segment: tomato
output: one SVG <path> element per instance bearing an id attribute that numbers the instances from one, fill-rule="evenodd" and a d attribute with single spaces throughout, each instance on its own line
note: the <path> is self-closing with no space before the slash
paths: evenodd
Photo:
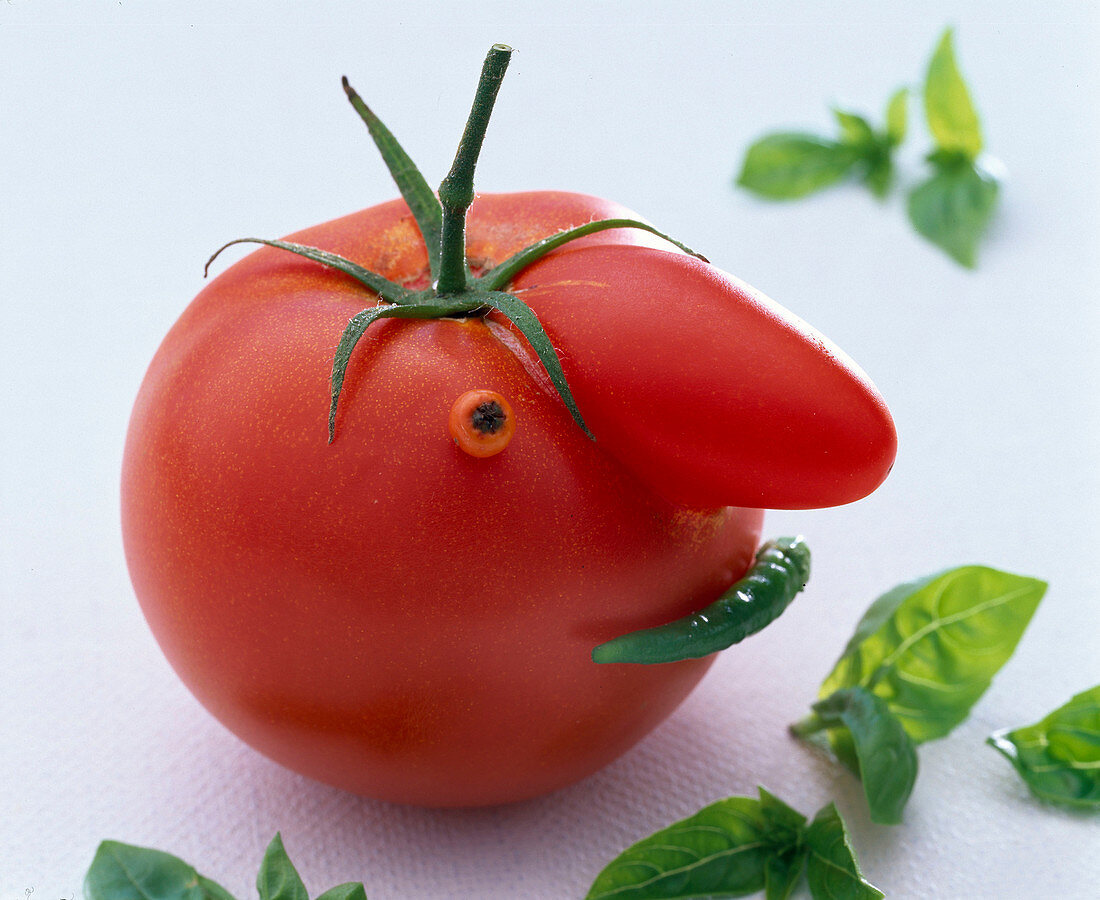
<path id="1" fill-rule="evenodd" d="M 688 508 L 661 499 L 581 432 L 510 330 L 490 319 L 384 320 L 368 331 L 348 370 L 335 442 L 325 443 L 328 385 L 333 348 L 348 318 L 364 306 L 363 291 L 346 276 L 266 247 L 229 269 L 200 294 L 168 334 L 140 388 L 126 444 L 123 474 L 123 527 L 128 564 L 143 611 L 170 662 L 197 698 L 230 729 L 272 759 L 321 781 L 377 798 L 429 805 L 486 804 L 531 797 L 578 780 L 618 756 L 664 719 L 703 676 L 709 659 L 658 666 L 595 666 L 591 648 L 625 631 L 659 624 L 711 601 L 749 566 L 763 518 L 756 509 Z M 562 227 L 623 211 L 592 198 L 540 193 L 481 197 L 469 216 L 470 256 L 488 263 Z M 395 201 L 294 236 L 296 240 L 332 249 L 401 282 L 424 277 L 427 261 L 405 204 Z M 455 401 L 470 389 L 492 389 L 515 408 L 516 430 L 505 452 L 480 460 L 457 448 L 446 424 Z M 637 241 L 636 233 L 610 231 L 585 241 Z"/>
<path id="2" fill-rule="evenodd" d="M 436 806 L 493 804 L 535 796 L 575 782 L 622 754 L 670 714 L 702 677 L 714 657 L 648 665 L 593 663 L 592 648 L 625 633 L 662 624 L 707 606 L 748 569 L 758 546 L 764 506 L 813 506 L 852 501 L 873 489 L 889 470 L 896 441 L 888 412 L 865 375 L 815 331 L 746 287 L 643 230 L 617 228 L 585 235 L 519 271 L 505 289 L 529 303 L 553 344 L 594 440 L 581 429 L 541 355 L 502 314 L 379 319 L 366 329 L 348 362 L 330 424 L 333 356 L 351 318 L 379 300 L 348 273 L 266 246 L 225 271 L 200 293 L 165 337 L 141 386 L 128 431 L 122 475 L 122 533 L 134 588 L 153 633 L 181 679 L 212 714 L 255 749 L 305 775 L 373 798 Z M 539 192 L 479 196 L 465 217 L 464 253 L 476 274 L 543 238 L 594 220 L 634 217 L 616 204 L 576 194 Z M 291 240 L 337 254 L 400 285 L 424 289 L 436 273 L 409 205 L 399 199 L 301 232 Z"/>

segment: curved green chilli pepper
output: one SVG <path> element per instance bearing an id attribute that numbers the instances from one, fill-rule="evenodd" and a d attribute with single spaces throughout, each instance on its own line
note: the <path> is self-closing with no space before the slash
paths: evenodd
<path id="1" fill-rule="evenodd" d="M 700 611 L 664 625 L 628 633 L 596 647 L 591 654 L 595 663 L 632 663 L 655 664 L 702 657 L 726 648 L 761 630 L 779 616 L 806 585 L 810 572 L 810 551 L 803 538 L 799 536 L 780 538 L 766 543 L 758 550 L 754 563 L 744 577 L 735 583 L 718 599 Z"/>

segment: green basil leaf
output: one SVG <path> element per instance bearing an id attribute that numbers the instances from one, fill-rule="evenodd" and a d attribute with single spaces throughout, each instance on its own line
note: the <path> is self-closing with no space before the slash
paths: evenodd
<path id="1" fill-rule="evenodd" d="M 308 893 L 298 873 L 286 853 L 279 833 L 277 833 L 266 849 L 257 878 L 256 884 L 261 900 L 308 900 Z"/>
<path id="2" fill-rule="evenodd" d="M 885 895 L 864 879 L 858 865 L 845 825 L 834 804 L 830 804 L 818 813 L 806 832 L 806 843 L 809 851 L 807 863 L 807 877 L 811 893 L 815 900 L 877 900 Z"/>
<path id="3" fill-rule="evenodd" d="M 994 734 L 987 741 L 1011 762 L 1028 786 L 1038 797 L 1055 803 L 1086 807 L 1100 807 L 1100 685 L 1081 693 L 1034 725 Z"/>
<path id="4" fill-rule="evenodd" d="M 876 198 L 881 199 L 886 197 L 894 181 L 894 165 L 888 149 L 884 149 L 870 157 L 863 180 Z"/>
<path id="5" fill-rule="evenodd" d="M 742 797 L 733 797 L 719 801 L 631 846 L 610 863 L 597 877 L 587 896 L 587 900 L 604 900 L 608 898 L 630 898 L 634 900 L 653 900 L 684 897 L 739 897 L 757 892 L 765 887 L 765 867 L 775 851 L 768 838 L 770 824 L 759 800 Z"/>
<path id="6" fill-rule="evenodd" d="M 975 267 L 977 246 L 988 225 L 996 205 L 999 189 L 997 181 L 990 175 L 972 164 L 955 162 L 942 165 L 931 178 L 914 188 L 908 197 L 908 213 L 911 223 L 918 232 L 945 251 L 958 262 L 969 268 Z"/>
<path id="7" fill-rule="evenodd" d="M 198 874 L 192 866 L 177 857 L 162 851 L 105 840 L 99 846 L 85 878 L 84 893 L 86 900 L 232 900 L 232 896 L 218 884 Z"/>
<path id="8" fill-rule="evenodd" d="M 766 136 L 753 144 L 747 152 L 737 184 L 767 199 L 795 199 L 811 194 L 836 182 L 845 176 L 860 156 L 853 148 L 809 134 L 797 133 L 779 133 Z"/>
<path id="9" fill-rule="evenodd" d="M 836 664 L 830 677 L 838 684 L 855 684 L 862 673 L 852 668 L 860 661 L 859 648 L 873 634 L 885 627 L 900 605 L 911 595 L 916 593 L 938 577 L 939 573 L 898 585 L 875 600 L 860 619 L 853 634 Z M 829 729 L 828 734 L 819 742 L 818 737 L 824 725 L 819 717 L 815 714 L 806 720 L 792 725 L 791 730 L 797 737 L 815 743 L 823 743 L 826 749 L 831 748 L 841 763 L 858 776 L 859 764 L 851 734 L 845 729 Z M 830 695 L 824 683 L 818 695 L 824 698 Z"/>
<path id="10" fill-rule="evenodd" d="M 890 146 L 897 146 L 903 141 L 907 132 L 907 121 L 908 89 L 903 87 L 899 89 L 892 95 L 887 104 L 885 120 L 886 124 L 885 136 Z"/>
<path id="11" fill-rule="evenodd" d="M 800 879 L 805 863 L 803 837 L 807 818 L 762 787 L 758 788 L 761 812 L 767 825 L 767 838 L 774 855 L 767 859 L 765 866 L 765 900 L 784 900 L 789 896 Z"/>
<path id="12" fill-rule="evenodd" d="M 960 153 L 972 162 L 979 155 L 983 144 L 979 120 L 968 89 L 958 68 L 953 47 L 953 32 L 948 28 L 942 36 L 930 62 L 925 82 L 924 99 L 928 125 L 939 150 Z"/>
<path id="13" fill-rule="evenodd" d="M 758 787 L 761 815 L 768 827 L 770 842 L 775 845 L 784 845 L 797 843 L 807 821 L 806 817 L 764 788 Z"/>
<path id="14" fill-rule="evenodd" d="M 225 889 L 215 882 L 199 874 L 198 881 L 205 893 L 206 900 L 234 900 L 233 896 Z"/>
<path id="15" fill-rule="evenodd" d="M 842 688 L 861 687 L 884 699 L 915 743 L 945 736 L 966 717 L 970 709 L 988 687 L 994 675 L 1011 656 L 1047 587 L 1044 581 L 971 564 L 900 586 L 882 596 L 869 608 L 849 645 L 821 687 L 820 697 L 826 698 Z"/>
<path id="16" fill-rule="evenodd" d="M 801 878 L 806 865 L 806 852 L 799 851 L 775 856 L 768 859 L 765 866 L 765 900 L 788 900 Z"/>
<path id="17" fill-rule="evenodd" d="M 349 882 L 334 887 L 324 892 L 315 899 L 317 900 L 367 900 L 367 897 L 364 886 L 361 882 Z"/>
<path id="18" fill-rule="evenodd" d="M 874 130 L 866 118 L 857 114 L 834 107 L 833 114 L 840 128 L 841 143 L 858 148 L 863 148 L 875 142 Z"/>
<path id="19" fill-rule="evenodd" d="M 851 738 L 872 821 L 881 824 L 897 824 L 915 783 L 918 766 L 915 746 L 899 720 L 892 714 L 886 701 L 862 688 L 857 687 L 838 690 L 827 698 L 815 704 L 813 709 L 829 727 L 841 726 L 847 729 Z"/>

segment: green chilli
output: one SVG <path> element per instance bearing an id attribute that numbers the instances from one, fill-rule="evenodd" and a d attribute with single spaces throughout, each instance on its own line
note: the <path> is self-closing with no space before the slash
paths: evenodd
<path id="1" fill-rule="evenodd" d="M 759 631 L 776 619 L 806 585 L 810 574 L 810 550 L 801 536 L 780 538 L 764 544 L 757 553 L 754 563 L 744 577 L 735 583 L 718 599 L 700 611 L 664 625 L 625 634 L 595 648 L 591 656 L 596 663 L 631 663 L 654 664 L 702 657 L 725 649 Z"/>

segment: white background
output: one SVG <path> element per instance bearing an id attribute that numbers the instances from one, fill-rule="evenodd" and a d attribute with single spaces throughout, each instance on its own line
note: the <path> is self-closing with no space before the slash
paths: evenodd
<path id="1" fill-rule="evenodd" d="M 0 877 L 0 900 L 56 900 L 75 896 L 98 841 L 106 837 L 172 850 L 246 899 L 264 846 L 278 828 L 313 894 L 342 880 L 363 880 L 372 899 L 581 897 L 602 866 L 629 843 L 717 798 L 766 786 L 808 814 L 834 798 L 848 822 L 867 876 L 894 898 L 1088 898 L 1100 896 L 1097 818 L 1040 805 L 983 739 L 992 729 L 1029 723 L 1100 679 L 1098 615 L 1100 303 L 1100 17 L 1094 4 L 1057 2 L 785 5 L 593 5 L 575 13 L 493 3 L 461 18 L 419 5 L 82 2 L 69 5 L 0 0 Z M 236 235 L 281 235 L 394 196 L 387 174 L 338 86 L 346 73 L 435 183 L 448 168 L 485 51 L 497 40 L 516 47 L 478 171 L 482 190 L 571 189 L 620 200 L 811 321 L 855 357 L 877 382 L 897 418 L 901 448 L 894 474 L 873 497 L 843 509 L 770 515 L 766 533 L 805 532 L 816 555 L 812 585 L 776 625 L 724 655 L 685 706 L 634 751 L 585 782 L 543 799 L 501 809 L 439 812 L 379 804 L 303 780 L 247 749 L 200 709 L 170 671 L 143 622 L 125 572 L 117 514 L 118 470 L 129 408 L 158 341 L 202 284 L 202 264 L 213 249 Z M 980 562 L 1049 579 L 1051 588 L 1018 651 L 965 723 L 946 739 L 920 747 L 921 773 L 901 827 L 870 825 L 855 779 L 785 734 L 806 709 L 867 603 L 894 583 L 962 562 Z M 844 103 L 876 116 L 899 84 L 917 84 L 942 27 L 951 22 L 991 149 L 1009 170 L 1001 209 L 974 273 L 961 269 L 909 230 L 900 194 L 880 205 L 854 185 L 793 205 L 765 205 L 730 186 L 745 146 L 762 132 L 786 125 L 832 130 L 828 103 Z M 918 115 L 902 158 L 904 184 L 917 179 L 928 137 Z"/>

